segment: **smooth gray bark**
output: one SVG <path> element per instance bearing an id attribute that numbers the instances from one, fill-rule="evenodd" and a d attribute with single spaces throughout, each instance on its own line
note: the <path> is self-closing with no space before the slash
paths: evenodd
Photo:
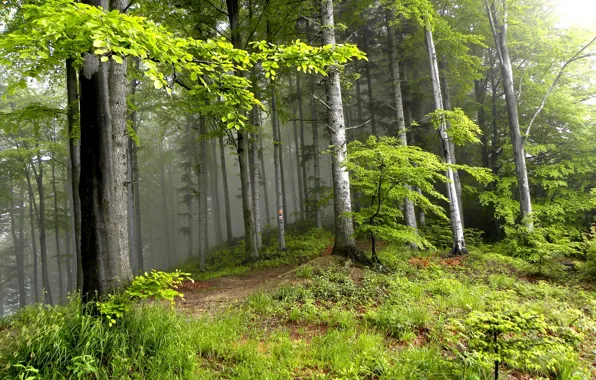
<path id="1" fill-rule="evenodd" d="M 19 201 L 19 209 L 18 226 L 15 216 L 17 212 L 16 202 L 15 187 L 12 179 L 12 175 L 9 175 L 9 188 L 11 189 L 10 198 L 10 208 L 9 212 L 10 222 L 10 231 L 13 241 L 16 269 L 15 267 L 18 289 L 18 295 L 19 307 L 22 308 L 26 306 L 25 274 L 24 267 L 24 236 L 23 232 L 24 228 L 24 210 L 23 199 L 24 197 L 23 188 L 21 188 Z"/>
<path id="2" fill-rule="evenodd" d="M 313 157 L 313 166 L 314 186 L 312 192 L 312 210 L 314 213 L 315 224 L 317 228 L 322 228 L 322 217 L 319 205 L 320 183 L 320 167 L 318 122 L 317 107 L 317 100 L 313 97 L 311 101 L 312 137 L 313 145 L 312 153 Z M 316 89 L 314 77 L 311 77 L 311 85 L 312 93 L 315 93 Z"/>
<path id="3" fill-rule="evenodd" d="M 507 40 L 508 26 L 508 14 L 506 1 L 503 0 L 503 12 L 502 19 L 499 19 L 495 6 L 489 7 L 488 1 L 485 0 L 486 9 L 489 19 L 495 43 L 501 64 L 500 64 L 506 103 L 507 107 L 508 118 L 518 185 L 519 196 L 522 221 L 528 231 L 532 231 L 534 226 L 531 218 L 532 214 L 532 206 L 525 154 L 524 141 L 521 135 L 518 110 L 517 100 L 514 87 L 514 80 L 513 73 Z"/>
<path id="4" fill-rule="evenodd" d="M 216 244 L 220 244 L 224 241 L 223 238 L 222 222 L 221 217 L 221 203 L 219 189 L 219 169 L 217 163 L 217 157 L 216 140 L 212 138 L 210 141 L 211 149 L 211 161 L 213 165 L 211 172 L 212 177 L 211 186 L 213 197 L 214 228 L 216 240 Z"/>
<path id="5" fill-rule="evenodd" d="M 337 66 L 331 66 L 327 69 L 326 88 L 328 111 L 328 123 L 330 131 L 330 140 L 332 151 L 332 164 L 335 222 L 335 242 L 333 250 L 334 254 L 355 258 L 356 252 L 353 221 L 349 214 L 351 210 L 350 182 L 349 173 L 343 165 L 347 155 L 346 138 L 346 133 L 344 121 L 339 70 Z M 332 0 L 321 0 L 321 19 L 323 44 L 335 46 L 335 29 Z"/>
<path id="6" fill-rule="evenodd" d="M 296 79 L 296 89 L 298 100 L 298 115 L 300 123 L 300 158 L 299 162 L 302 180 L 300 185 L 302 188 L 303 197 L 304 197 L 303 205 L 304 219 L 308 214 L 308 181 L 307 168 L 306 161 L 304 156 L 305 148 L 305 140 L 304 133 L 305 129 L 304 122 L 304 115 L 302 93 L 301 82 L 300 77 L 300 73 L 298 73 Z"/>
<path id="7" fill-rule="evenodd" d="M 458 200 L 453 170 L 450 166 L 447 171 L 448 182 L 447 183 L 447 193 L 449 200 L 450 218 L 452 230 L 453 244 L 452 255 L 458 255 L 467 253 L 464 236 L 463 225 Z M 429 27 L 425 27 L 425 37 L 430 66 L 434 102 L 436 110 L 443 110 L 443 98 L 441 92 L 440 77 L 434 42 L 432 32 Z M 444 159 L 447 164 L 452 164 L 453 157 L 450 144 L 445 121 L 442 121 L 439 127 L 439 132 Z"/>
<path id="8" fill-rule="evenodd" d="M 386 9 L 386 23 L 388 34 L 389 56 L 390 72 L 392 80 L 393 106 L 395 111 L 396 125 L 396 133 L 402 146 L 408 146 L 406 125 L 405 121 L 403 101 L 400 76 L 395 28 L 392 24 L 394 23 L 394 16 L 392 10 Z M 404 217 L 406 225 L 412 229 L 417 230 L 417 225 L 414 204 L 410 199 L 406 198 L 404 202 Z M 410 185 L 405 185 L 407 190 L 411 191 Z"/>
<path id="9" fill-rule="evenodd" d="M 207 157 L 206 134 L 207 133 L 205 116 L 200 116 L 198 125 L 199 131 L 198 139 L 197 162 L 194 166 L 197 179 L 198 216 L 198 246 L 199 264 L 202 271 L 205 267 L 206 257 L 208 246 L 207 242 L 208 226 L 208 208 L 207 191 L 208 187 L 207 178 Z"/>
<path id="10" fill-rule="evenodd" d="M 275 188 L 276 193 L 277 221 L 278 250 L 283 251 L 286 249 L 285 236 L 285 224 L 284 220 L 285 216 L 283 184 L 281 161 L 281 145 L 278 126 L 277 103 L 275 87 L 273 85 L 271 100 L 271 118 L 274 156 Z"/>
<path id="11" fill-rule="evenodd" d="M 60 243 L 59 225 L 58 206 L 58 197 L 56 183 L 55 160 L 54 153 L 52 152 L 51 170 L 52 174 L 51 185 L 52 183 L 54 214 L 54 229 L 56 249 L 56 261 L 58 273 L 58 295 L 59 297 L 57 303 L 60 304 L 65 300 L 64 288 L 63 279 L 63 263 L 61 250 Z M 67 272 L 69 269 L 67 266 Z M 55 137 L 54 142 L 55 144 Z"/>
<path id="12" fill-rule="evenodd" d="M 294 117 L 292 121 L 293 130 L 294 146 L 294 156 L 297 179 L 297 183 L 292 186 L 294 192 L 295 190 L 296 184 L 298 188 L 298 206 L 299 216 L 300 220 L 304 220 L 305 214 L 304 198 L 303 175 L 302 167 L 301 163 L 302 159 L 301 160 L 302 153 L 300 149 L 301 139 L 299 139 L 298 126 L 298 120 Z M 289 76 L 289 91 L 293 91 L 294 87 L 292 76 Z M 292 106 L 293 114 L 296 115 L 296 102 L 292 102 Z M 300 95 L 298 92 L 298 96 L 300 99 Z"/>
<path id="13" fill-rule="evenodd" d="M 223 136 L 219 136 L 218 141 L 219 145 L 220 163 L 222 175 L 222 181 L 224 200 L 225 213 L 226 227 L 226 237 L 228 244 L 232 241 L 233 237 L 231 221 L 231 213 L 230 206 L 229 189 L 227 175 L 225 156 L 225 151 L 224 147 Z"/>

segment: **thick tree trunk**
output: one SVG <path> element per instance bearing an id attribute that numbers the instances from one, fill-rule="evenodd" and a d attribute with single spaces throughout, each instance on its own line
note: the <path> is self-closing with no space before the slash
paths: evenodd
<path id="1" fill-rule="evenodd" d="M 395 110 L 396 124 L 396 133 L 400 142 L 403 146 L 408 146 L 406 125 L 405 120 L 400 76 L 395 28 L 392 24 L 394 21 L 394 16 L 392 10 L 386 9 L 386 22 L 388 33 L 389 55 L 390 72 L 392 79 L 393 105 Z M 412 229 L 417 230 L 416 216 L 413 202 L 407 197 L 404 202 L 404 217 L 406 225 Z M 406 189 L 411 191 L 410 185 L 405 185 Z"/>
<path id="2" fill-rule="evenodd" d="M 83 295 L 86 300 L 109 293 L 121 287 L 132 278 L 129 261 L 126 184 L 127 158 L 126 149 L 127 144 L 126 115 L 127 111 L 126 100 L 126 64 L 108 63 L 101 63 L 98 57 L 88 53 L 85 57 L 84 63 L 79 79 L 80 83 L 81 135 L 81 174 L 79 187 L 81 203 L 81 246 L 83 269 Z M 107 0 L 88 0 L 87 4 L 107 8 Z M 125 6 L 121 0 L 114 0 L 114 9 L 121 9 Z"/>
<path id="3" fill-rule="evenodd" d="M 279 133 L 277 109 L 276 89 L 273 85 L 271 100 L 271 117 L 274 157 L 275 187 L 276 195 L 278 242 L 278 249 L 283 252 L 286 248 L 285 237 L 285 224 L 284 220 L 285 216 L 284 198 L 285 194 L 283 190 L 283 181 L 281 163 L 282 153 Z"/>
<path id="4" fill-rule="evenodd" d="M 253 213 L 252 192 L 250 184 L 249 151 L 249 143 L 246 135 L 244 131 L 239 130 L 237 133 L 237 151 L 239 160 L 243 215 L 245 235 L 245 256 L 247 261 L 257 261 L 259 257 L 255 236 L 255 229 Z M 231 33 L 231 41 L 234 48 L 243 49 L 239 26 L 239 0 L 226 0 L 227 10 Z"/>
<path id="5" fill-rule="evenodd" d="M 73 65 L 73 61 L 69 58 L 66 62 L 66 72 L 67 94 L 68 107 L 67 112 L 69 143 L 69 154 L 70 184 L 69 199 L 71 211 L 71 226 L 73 230 L 75 252 L 76 264 L 76 277 L 77 289 L 80 293 L 83 283 L 83 276 L 81 252 L 81 209 L 79 193 L 80 171 L 80 129 L 78 128 L 77 121 L 79 114 L 79 97 L 77 73 Z"/>
<path id="6" fill-rule="evenodd" d="M 59 293 L 58 304 L 61 304 L 65 299 L 63 279 L 62 255 L 60 247 L 60 243 L 58 207 L 58 197 L 56 185 L 55 170 L 55 162 L 54 157 L 51 162 L 52 180 L 52 187 L 54 203 L 54 227 L 56 250 L 56 261 L 58 273 L 58 281 Z M 67 272 L 70 268 L 66 268 Z M 51 156 L 54 156 L 53 152 Z M 54 141 L 55 144 L 55 138 Z"/>
<path id="7" fill-rule="evenodd" d="M 138 147 L 132 136 L 128 136 L 128 151 L 127 191 L 129 238 L 129 243 L 131 268 L 134 274 L 138 274 L 143 273 L 144 269 L 141 229 L 140 210 L 138 164 L 137 155 Z M 134 110 L 130 113 L 128 118 L 132 126 L 133 133 L 137 133 L 138 129 L 138 113 Z M 130 86 L 131 97 L 134 97 L 138 83 L 137 79 L 132 79 Z M 135 64 L 137 71 L 139 68 L 139 60 L 135 59 Z"/>
<path id="8" fill-rule="evenodd" d="M 533 229 L 531 196 L 526 163 L 524 141 L 521 135 L 517 101 L 514 86 L 514 79 L 507 41 L 508 23 L 508 15 L 506 2 L 503 0 L 503 19 L 499 20 L 494 3 L 491 11 L 486 1 L 486 8 L 492 28 L 493 35 L 501 63 L 501 71 L 507 107 L 508 118 L 513 149 L 514 160 L 519 193 L 522 222 L 528 231 L 532 231 Z"/>
<path id="9" fill-rule="evenodd" d="M 334 254 L 346 256 L 356 260 L 356 249 L 354 237 L 353 219 L 347 214 L 351 212 L 350 180 L 349 173 L 343 165 L 347 155 L 346 138 L 342 102 L 339 70 L 337 66 L 330 66 L 327 71 L 329 75 L 326 79 L 326 89 L 328 109 L 328 123 L 330 130 L 330 140 L 332 151 L 332 164 L 335 222 L 335 242 L 333 250 Z M 321 20 L 323 44 L 335 46 L 335 30 L 332 0 L 321 0 Z"/>
<path id="10" fill-rule="evenodd" d="M 231 221 L 231 213 L 230 206 L 229 189 L 227 175 L 225 156 L 224 144 L 223 139 L 223 135 L 218 138 L 219 145 L 220 161 L 221 170 L 222 174 L 222 181 L 224 200 L 225 211 L 226 227 L 226 237 L 229 245 L 232 241 L 233 237 Z"/>
<path id="11" fill-rule="evenodd" d="M 298 115 L 300 123 L 300 151 L 301 153 L 299 162 L 302 180 L 300 184 L 302 191 L 304 199 L 303 203 L 304 219 L 308 214 L 308 181 L 307 168 L 306 161 L 304 157 L 305 147 L 305 140 L 304 133 L 305 129 L 304 122 L 304 113 L 300 75 L 298 72 L 297 77 L 296 86 L 296 90 L 298 98 Z"/>
<path id="12" fill-rule="evenodd" d="M 304 198 L 303 175 L 301 164 L 302 158 L 301 160 L 302 153 L 300 149 L 300 145 L 301 141 L 299 138 L 298 129 L 298 122 L 295 117 L 292 122 L 293 122 L 294 153 L 295 157 L 294 158 L 296 165 L 295 164 L 296 169 L 298 193 L 298 206 L 299 216 L 300 220 L 304 220 L 305 216 Z M 289 76 L 289 91 L 291 91 L 294 87 L 292 76 Z M 296 112 L 296 103 L 292 101 L 292 107 L 294 116 L 295 116 Z M 296 183 L 292 187 L 295 192 Z M 299 99 L 301 95 L 298 93 Z M 301 123 L 303 121 L 300 119 Z"/>
<path id="13" fill-rule="evenodd" d="M 450 255 L 458 255 L 467 253 L 464 236 L 463 226 L 457 194 L 453 170 L 448 167 L 447 176 L 449 181 L 447 183 L 447 190 L 449 201 L 450 217 L 452 229 L 453 241 L 453 248 Z M 425 36 L 430 66 L 433 95 L 436 110 L 443 110 L 443 100 L 441 92 L 440 77 L 434 42 L 431 30 L 427 27 L 425 30 Z M 443 154 L 446 163 L 450 165 L 453 161 L 452 154 L 446 123 L 443 121 L 439 127 L 439 131 Z"/>

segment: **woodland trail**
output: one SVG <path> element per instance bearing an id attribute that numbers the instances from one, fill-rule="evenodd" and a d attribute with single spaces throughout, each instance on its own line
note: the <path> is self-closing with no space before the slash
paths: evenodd
<path id="1" fill-rule="evenodd" d="M 196 281 L 193 283 L 189 281 L 185 282 L 177 289 L 184 294 L 184 300 L 180 300 L 176 302 L 177 308 L 183 312 L 191 314 L 199 314 L 208 311 L 220 310 L 235 302 L 244 300 L 250 295 L 257 292 L 275 289 L 285 283 L 297 281 L 293 270 L 297 265 L 284 265 L 278 267 L 252 270 L 245 274 L 239 275 L 226 276 L 204 281 Z"/>

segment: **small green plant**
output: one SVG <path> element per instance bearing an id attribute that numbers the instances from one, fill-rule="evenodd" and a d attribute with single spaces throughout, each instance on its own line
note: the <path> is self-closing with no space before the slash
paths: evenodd
<path id="1" fill-rule="evenodd" d="M 174 272 L 168 273 L 154 270 L 150 273 L 146 273 L 143 275 L 135 277 L 131 285 L 122 294 L 111 294 L 103 301 L 96 304 L 101 315 L 105 317 L 110 327 L 119 319 L 121 319 L 130 308 L 130 301 L 152 298 L 156 300 L 169 300 L 172 306 L 176 297 L 183 298 L 184 295 L 175 289 L 185 280 L 193 281 L 190 277 L 190 273 L 185 273 L 178 270 Z"/>
<path id="2" fill-rule="evenodd" d="M 554 370 L 557 363 L 556 359 L 544 361 L 544 357 L 555 352 L 563 354 L 569 351 L 561 339 L 549 334 L 550 327 L 544 316 L 529 312 L 517 311 L 494 311 L 490 312 L 472 311 L 460 326 L 463 331 L 459 334 L 467 341 L 471 360 L 488 361 L 494 363 L 494 378 L 498 380 L 499 374 L 499 365 L 506 363 L 512 367 L 530 370 Z"/>
<path id="3" fill-rule="evenodd" d="M 79 379 L 83 378 L 88 375 L 97 375 L 99 371 L 97 367 L 95 358 L 90 355 L 83 355 L 72 358 L 72 364 L 66 368 L 75 376 Z"/>

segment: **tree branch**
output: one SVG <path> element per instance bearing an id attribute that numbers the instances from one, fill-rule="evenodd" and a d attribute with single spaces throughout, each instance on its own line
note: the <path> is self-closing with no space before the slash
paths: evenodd
<path id="1" fill-rule="evenodd" d="M 529 123 L 524 136 L 523 139 L 525 143 L 525 141 L 529 135 L 534 122 L 543 109 L 548 98 L 556 86 L 563 74 L 568 65 L 578 60 L 589 57 L 595 55 L 592 53 L 582 55 L 583 52 L 596 41 L 596 36 L 592 40 L 583 47 L 572 57 L 564 63 L 555 79 L 545 94 L 542 100 L 540 105 L 534 114 Z"/>

